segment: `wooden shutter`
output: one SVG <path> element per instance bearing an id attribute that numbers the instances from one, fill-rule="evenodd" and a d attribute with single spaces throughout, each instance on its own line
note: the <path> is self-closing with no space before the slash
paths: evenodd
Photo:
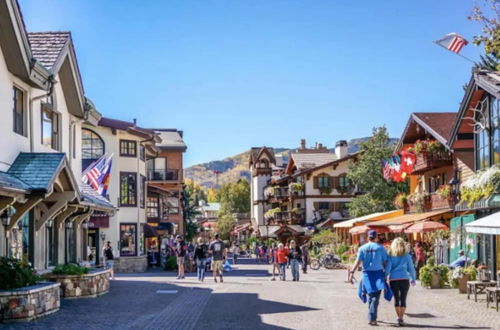
<path id="1" fill-rule="evenodd" d="M 316 190 L 318 187 L 318 178 L 319 177 L 315 176 L 313 178 L 313 186 Z"/>
<path id="2" fill-rule="evenodd" d="M 332 211 L 339 211 L 340 209 L 340 203 L 336 202 L 331 203 L 333 204 L 333 207 Z"/>

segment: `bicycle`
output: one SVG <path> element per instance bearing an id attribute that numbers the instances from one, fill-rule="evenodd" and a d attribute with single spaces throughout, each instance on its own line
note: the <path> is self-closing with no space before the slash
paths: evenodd
<path id="1" fill-rule="evenodd" d="M 310 268 L 314 270 L 318 270 L 322 267 L 326 268 L 327 269 L 336 269 L 340 265 L 340 261 L 336 256 L 332 254 L 328 254 L 320 258 L 316 258 L 312 259 L 310 264 Z"/>

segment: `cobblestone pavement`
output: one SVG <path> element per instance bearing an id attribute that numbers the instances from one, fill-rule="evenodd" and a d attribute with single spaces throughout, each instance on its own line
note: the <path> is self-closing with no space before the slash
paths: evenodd
<path id="1" fill-rule="evenodd" d="M 357 287 L 344 283 L 347 271 L 331 271 L 325 270 L 313 271 L 301 276 L 301 282 L 270 281 L 269 266 L 247 263 L 235 265 L 235 270 L 227 274 L 224 283 L 214 283 L 209 273 L 204 283 L 199 283 L 191 273 L 185 280 L 175 280 L 175 274 L 157 271 L 140 274 L 119 274 L 116 281 L 112 281 L 110 293 L 98 298 L 63 300 L 60 311 L 37 321 L 28 323 L 0 324 L 0 329 L 315 329 L 370 329 L 366 321 L 367 307 L 357 298 Z M 418 285 L 410 290 L 406 320 L 407 328 L 436 329 L 500 329 L 500 312 L 487 308 L 483 295 L 476 303 L 454 289 L 426 290 Z M 395 315 L 391 303 L 383 301 L 379 309 L 379 329 L 395 328 Z"/>

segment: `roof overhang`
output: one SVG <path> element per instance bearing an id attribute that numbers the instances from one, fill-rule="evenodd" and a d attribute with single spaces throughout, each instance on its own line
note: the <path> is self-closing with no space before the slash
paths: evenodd
<path id="1" fill-rule="evenodd" d="M 54 65 L 52 70 L 54 74 L 58 74 L 61 85 L 64 92 L 65 99 L 69 112 L 80 118 L 84 118 L 85 108 L 85 100 L 83 86 L 81 76 L 79 70 L 73 45 L 70 38 L 69 40 L 63 48 L 58 59 Z"/>
<path id="2" fill-rule="evenodd" d="M 413 124 L 417 124 L 421 127 L 434 138 L 438 141 L 449 150 L 450 148 L 448 145 L 447 137 L 443 137 L 424 121 L 420 118 L 414 113 L 412 113 L 402 134 L 395 148 L 395 151 L 400 151 L 405 143 L 405 138 L 407 135 L 409 130 Z"/>

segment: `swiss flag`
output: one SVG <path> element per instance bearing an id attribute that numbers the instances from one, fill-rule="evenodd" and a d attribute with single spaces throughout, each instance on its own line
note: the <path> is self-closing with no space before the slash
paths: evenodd
<path id="1" fill-rule="evenodd" d="M 411 174 L 412 171 L 415 164 L 416 158 L 416 157 L 413 153 L 406 151 L 402 151 L 400 155 L 401 155 L 401 171 L 407 174 L 407 175 Z"/>

